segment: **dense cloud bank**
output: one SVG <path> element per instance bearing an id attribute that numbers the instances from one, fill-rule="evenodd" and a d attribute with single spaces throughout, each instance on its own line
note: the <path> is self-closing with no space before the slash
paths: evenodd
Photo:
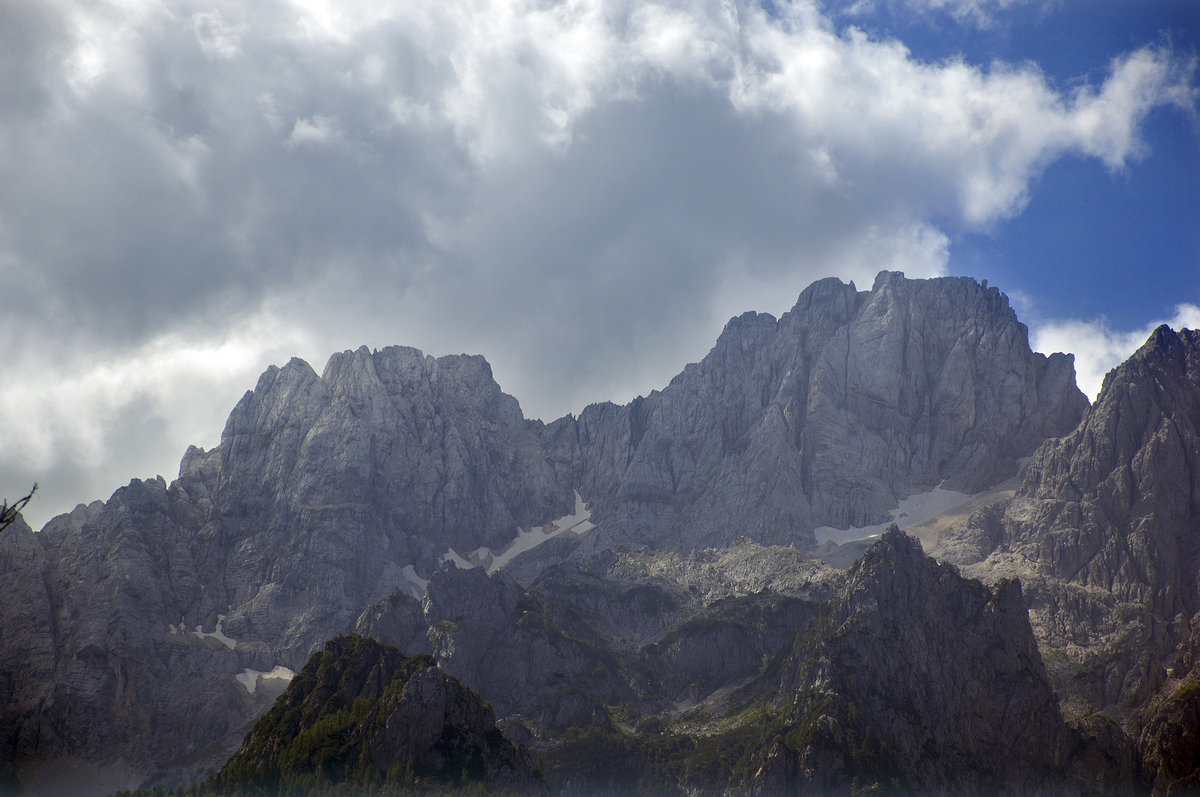
<path id="1" fill-rule="evenodd" d="M 924 277 L 947 272 L 952 235 L 985 229 L 1022 211 L 1036 177 L 1055 159 L 1074 154 L 1118 170 L 1145 152 L 1139 129 L 1155 107 L 1195 107 L 1190 63 L 1162 45 L 1119 54 L 1099 84 L 1057 87 L 1032 64 L 921 63 L 901 44 L 833 24 L 817 3 L 639 2 L 576 0 L 561 2 L 97 2 L 0 3 L 0 173 L 0 280 L 11 298 L 0 320 L 10 378 L 0 387 L 0 486 L 11 495 L 37 477 L 43 485 L 33 519 L 107 493 L 130 476 L 168 475 L 186 443 L 213 444 L 225 413 L 264 365 L 298 354 L 316 362 L 342 348 L 405 342 L 435 353 L 482 352 L 528 414 L 550 418 L 600 398 L 624 399 L 661 385 L 684 362 L 697 359 L 726 318 L 749 308 L 780 312 L 810 280 L 829 274 L 866 283 L 882 267 Z M 1011 3 L 925 1 L 923 5 L 980 25 Z"/>

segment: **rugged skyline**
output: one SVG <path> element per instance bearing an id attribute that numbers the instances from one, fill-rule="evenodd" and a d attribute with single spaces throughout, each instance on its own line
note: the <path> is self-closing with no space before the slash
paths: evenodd
<path id="1" fill-rule="evenodd" d="M 104 792 L 159 776 L 174 780 L 219 767 L 274 695 L 257 683 L 286 679 L 331 637 L 355 628 L 412 652 L 428 650 L 505 714 L 532 706 L 543 725 L 591 724 L 593 700 L 557 699 L 569 674 L 600 686 L 603 706 L 617 705 L 663 678 L 612 669 L 625 659 L 595 652 L 596 632 L 559 630 L 551 615 L 520 599 L 522 587 L 544 577 L 558 584 L 546 607 L 572 602 L 629 645 L 655 669 L 660 635 L 731 586 L 724 575 L 673 597 L 635 588 L 617 555 L 687 583 L 725 550 L 745 596 L 773 605 L 776 582 L 832 569 L 801 554 L 815 549 L 815 527 L 886 521 L 899 498 L 944 487 L 975 492 L 1016 474 L 1019 460 L 1043 449 L 1087 415 L 1066 355 L 1036 355 L 1005 296 L 968 278 L 910 279 L 882 271 L 867 292 L 830 278 L 811 284 L 782 318 L 747 312 L 729 323 L 702 362 L 686 367 L 665 390 L 622 406 L 606 403 L 549 425 L 527 422 L 481 356 L 426 357 L 411 347 L 348 351 L 333 357 L 320 376 L 300 359 L 266 370 L 229 416 L 219 447 L 187 451 L 178 481 L 134 480 L 112 497 L 53 519 L 40 534 L 20 523 L 0 536 L 0 728 L 0 791 L 14 775 L 40 792 L 72 791 L 59 774 Z M 765 654 L 791 649 L 807 613 L 785 602 L 777 631 L 749 650 L 732 638 L 665 653 L 663 675 L 679 676 L 672 689 L 724 680 L 759 672 Z M 1189 367 L 1129 387 L 1142 394 L 1188 378 Z M 929 591 L 908 581 L 884 588 L 917 599 Z M 594 576 L 612 570 L 628 586 L 595 588 Z M 1161 477 L 1174 486 L 1189 471 L 1171 467 Z M 759 557 L 746 542 L 773 545 Z M 646 551 L 663 553 L 658 565 L 644 560 Z"/>
<path id="2" fill-rule="evenodd" d="M 882 267 L 915 277 L 962 273 L 988 280 L 1009 294 L 1039 351 L 1075 350 L 1082 389 L 1093 397 L 1102 373 L 1134 350 L 1158 322 L 1200 326 L 1200 203 L 1195 60 L 1200 24 L 1187 0 L 1093 4 L 1010 0 L 891 0 L 815 3 L 455 3 L 160 2 L 126 0 L 87 4 L 49 2 L 0 2 L 0 287 L 10 299 L 0 323 L 7 370 L 0 392 L 0 495 L 13 498 L 42 483 L 26 515 L 34 525 L 80 501 L 104 498 L 132 476 L 173 478 L 187 444 L 213 446 L 230 407 L 263 368 L 298 354 L 319 369 L 335 350 L 405 343 L 432 354 L 483 353 L 527 414 L 549 420 L 597 399 L 623 401 L 662 386 L 685 362 L 699 360 L 728 318 L 748 308 L 780 314 L 814 278 L 834 275 L 866 289 Z"/>

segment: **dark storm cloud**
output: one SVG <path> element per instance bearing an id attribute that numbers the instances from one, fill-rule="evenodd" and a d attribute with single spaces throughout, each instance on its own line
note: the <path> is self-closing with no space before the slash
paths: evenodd
<path id="1" fill-rule="evenodd" d="M 0 106 L 6 114 L 27 117 L 43 113 L 52 100 L 57 76 L 57 66 L 69 51 L 70 37 L 63 19 L 49 6 L 20 0 L 1 0 L 0 5 L 0 81 Z"/>
<path id="2" fill-rule="evenodd" d="M 52 108 L 32 117 L 5 114 L 3 126 L 10 145 L 0 197 L 5 223 L 1 241 L 12 281 L 35 286 L 27 302 L 14 308 L 3 323 L 14 329 L 54 317 L 58 334 L 97 343 L 134 344 L 184 321 L 246 311 L 276 286 L 311 278 L 336 261 L 367 269 L 421 243 L 418 219 L 429 196 L 443 190 L 453 160 L 433 137 L 382 124 L 377 99 L 338 88 L 338 62 L 330 63 L 274 40 L 245 57 L 213 58 L 184 18 L 161 27 L 161 38 L 148 40 L 120 79 L 100 76 L 77 94 L 60 79 Z M 323 141 L 304 136 L 315 120 L 335 119 L 337 140 Z M 277 87 L 292 91 L 292 79 L 301 95 L 277 94 Z"/>

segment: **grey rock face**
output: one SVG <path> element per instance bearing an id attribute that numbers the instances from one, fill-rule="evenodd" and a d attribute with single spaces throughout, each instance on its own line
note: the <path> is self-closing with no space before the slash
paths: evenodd
<path id="1" fill-rule="evenodd" d="M 432 653 L 432 648 L 428 638 L 428 629 L 421 601 L 401 590 L 396 590 L 385 598 L 364 610 L 355 624 L 355 631 L 364 636 L 384 641 L 411 655 L 418 653 Z"/>
<path id="2" fill-rule="evenodd" d="M 14 529 L 0 538 L 0 576 L 10 588 L 0 593 L 0 759 L 15 763 L 82 759 L 128 767 L 128 778 L 111 786 L 132 786 L 162 770 L 182 779 L 222 761 L 253 718 L 270 704 L 262 694 L 252 694 L 234 676 L 283 666 L 295 669 L 328 638 L 350 628 L 365 607 L 394 591 L 407 564 L 428 575 L 448 547 L 465 551 L 508 542 L 518 529 L 565 514 L 574 506 L 574 492 L 546 462 L 514 399 L 501 392 L 482 357 L 426 358 L 414 349 L 362 349 L 333 356 L 321 378 L 300 360 L 267 371 L 233 410 L 216 450 L 186 452 L 177 482 L 135 481 L 109 499 L 55 519 L 38 535 Z"/>
<path id="3" fill-rule="evenodd" d="M 120 751 L 127 760 L 166 758 L 238 734 L 246 718 L 270 704 L 249 694 L 232 676 L 247 667 L 264 669 L 264 658 L 251 649 L 239 656 L 218 641 L 169 628 L 185 615 L 179 605 L 199 591 L 194 564 L 172 516 L 171 500 L 163 481 L 134 482 L 116 493 L 107 505 L 95 504 L 56 519 L 41 534 L 5 535 L 0 543 L 6 588 L 0 595 L 0 614 L 5 620 L 0 641 L 0 665 L 7 694 L 0 711 L 0 737 L 4 757 L 16 764 L 76 757 L 86 760 L 93 751 Z M 208 755 L 223 757 L 229 749 L 218 742 Z M 196 623 L 211 631 L 216 623 L 197 618 Z M 166 708 L 162 696 L 173 696 Z"/>
<path id="4" fill-rule="evenodd" d="M 1155 773 L 1154 790 L 1155 794 L 1182 794 L 1195 793 L 1200 786 L 1200 736 L 1197 732 L 1200 727 L 1200 678 L 1192 676 L 1161 691 L 1138 713 L 1137 724 L 1140 729 L 1137 741 L 1145 761 L 1146 768 Z"/>
<path id="5" fill-rule="evenodd" d="M 1062 687 L 1069 697 L 1078 697 L 1088 706 L 1101 708 L 1114 704 L 1126 711 L 1144 701 L 1166 676 L 1162 661 L 1187 636 L 1189 620 L 1200 610 L 1196 574 L 1200 568 L 1200 382 L 1200 332 L 1160 327 L 1140 350 L 1106 377 L 1102 392 L 1074 433 L 1046 443 L 1036 453 L 1016 498 L 1004 507 L 978 514 L 941 554 L 966 566 L 989 558 L 971 570 L 980 574 L 1008 572 L 1024 575 L 1043 646 L 1058 649 L 1069 662 Z M 1128 645 L 1128 653 L 1103 666 L 1106 648 Z"/>
<path id="6" fill-rule="evenodd" d="M 587 627 L 564 628 L 550 617 L 548 608 L 535 593 L 527 592 L 502 571 L 488 578 L 480 569 L 460 570 L 449 566 L 433 575 L 423 607 L 435 656 L 443 668 L 488 696 L 503 715 L 521 712 L 548 726 L 587 724 L 600 703 L 595 696 L 617 700 L 633 693 L 602 639 Z M 589 697 L 571 711 L 563 711 L 564 698 L 582 686 Z"/>
<path id="7" fill-rule="evenodd" d="M 583 551 L 595 551 L 615 542 L 680 550 L 727 545 L 743 534 L 765 543 L 813 545 L 812 528 L 824 525 L 843 527 L 881 522 L 902 497 L 940 485 L 974 492 L 1015 474 L 1019 458 L 1029 455 L 1043 439 L 1071 431 L 1087 403 L 1075 386 L 1071 357 L 1031 353 L 1026 333 L 1000 292 L 967 279 L 906 280 L 901 274 L 883 272 L 867 293 L 833 279 L 812 284 L 780 320 L 753 312 L 731 320 L 705 360 L 689 366 L 665 389 L 623 407 L 597 404 L 547 427 L 544 436 L 556 462 L 594 505 L 594 517 L 602 528 L 584 542 Z"/>
<path id="8" fill-rule="evenodd" d="M 812 544 L 812 527 L 877 522 L 902 496 L 942 483 L 971 491 L 1008 476 L 1041 439 L 1072 429 L 1085 403 L 1073 384 L 1070 358 L 1031 354 L 1025 331 L 999 292 L 965 279 L 913 280 L 883 272 L 869 292 L 830 279 L 812 285 L 782 319 L 749 313 L 730 322 L 711 353 L 659 391 L 623 407 L 599 404 L 548 425 L 524 420 L 516 400 L 502 393 L 482 357 L 434 358 L 402 347 L 335 354 L 320 377 L 299 359 L 267 371 L 235 407 L 215 450 L 188 449 L 175 482 L 136 480 L 110 498 L 54 519 L 38 535 L 14 528 L 1 536 L 0 651 L 0 758 L 18 772 L 67 760 L 127 769 L 128 776 L 103 788 L 187 780 L 219 763 L 270 700 L 254 676 L 282 666 L 295 671 L 325 640 L 358 624 L 482 677 L 500 650 L 513 669 L 493 676 L 499 704 L 517 700 L 517 686 L 559 671 L 569 681 L 586 665 L 604 672 L 605 695 L 619 697 L 641 676 L 618 667 L 568 633 L 574 627 L 610 633 L 616 647 L 655 644 L 703 604 L 677 580 L 650 578 L 589 594 L 566 611 L 535 603 L 516 584 L 438 569 L 443 553 L 502 548 L 517 532 L 572 512 L 579 489 L 600 526 L 578 540 L 562 537 L 513 561 L 512 572 L 531 585 L 548 564 L 570 559 L 576 569 L 559 584 L 586 581 L 588 558 L 619 545 L 685 553 L 729 545 L 740 537 L 802 547 Z M 705 645 L 741 632 L 691 629 L 649 657 L 651 671 L 666 657 L 695 676 L 679 689 L 727 683 L 750 659 L 730 669 L 697 658 Z M 705 580 L 717 571 L 693 556 L 677 563 L 714 595 L 724 587 Z M 423 606 L 395 592 L 429 578 L 431 589 Z M 756 640 L 779 631 L 761 617 L 750 622 Z M 504 640 L 487 635 L 496 626 L 520 631 Z M 473 622 L 478 638 L 460 630 Z"/>
<path id="9" fill-rule="evenodd" d="M 1073 532 L 1038 535 L 1032 527 L 1016 544 L 1039 546 L 1030 556 L 1052 563 L 1058 573 L 1073 573 L 1072 581 L 1102 589 L 1122 600 L 1146 604 L 1160 617 L 1189 616 L 1200 610 L 1195 578 L 1200 539 L 1194 532 L 1200 527 L 1200 331 L 1184 330 L 1178 334 L 1163 326 L 1125 363 L 1107 376 L 1101 394 L 1075 433 L 1044 445 L 1031 463 L 1021 495 L 1046 505 L 1043 509 L 1052 529 L 1072 528 Z M 1078 507 L 1079 516 L 1057 521 L 1057 512 L 1072 513 Z"/>
<path id="10" fill-rule="evenodd" d="M 609 551 L 582 564 L 568 563 L 550 568 L 526 589 L 502 571 L 487 577 L 481 569 L 461 570 L 449 564 L 433 575 L 418 618 L 411 612 L 416 601 L 401 595 L 390 596 L 360 617 L 359 630 L 373 632 L 390 644 L 425 634 L 441 668 L 486 695 L 502 717 L 513 716 L 550 731 L 609 723 L 608 706 L 630 704 L 655 712 L 677 700 L 697 701 L 758 674 L 763 657 L 774 653 L 811 622 L 821 601 L 832 595 L 841 572 L 791 550 L 744 543 L 727 550 L 707 550 L 685 554 Z"/>
<path id="11" fill-rule="evenodd" d="M 1009 794 L 1119 792 L 1136 787 L 1136 770 L 1120 770 L 1110 762 L 1100 767 L 1096 744 L 1064 723 L 1041 661 L 1022 598 L 1020 583 L 1008 580 L 993 590 L 961 577 L 954 568 L 925 558 L 919 543 L 892 526 L 852 570 L 827 619 L 799 642 L 785 665 L 778 698 L 790 731 L 762 754 L 756 788 L 772 794 L 783 789 L 835 793 L 857 778 L 860 788 L 896 788 L 924 794 L 1005 793 Z"/>
<path id="12" fill-rule="evenodd" d="M 1190 669 L 1181 668 L 1200 606 L 1200 389 L 1200 331 L 1175 331 L 1161 326 L 1131 358 L 1108 375 L 1099 396 L 1074 433 L 1045 443 L 1035 455 L 1018 495 L 1006 505 L 979 514 L 937 554 L 986 579 L 1018 575 L 1026 585 L 1032 620 L 1056 688 L 1073 714 L 1106 711 L 1129 723 L 1133 736 L 1140 736 L 1152 767 L 1178 769 L 1179 761 L 1165 761 L 1162 750 L 1177 749 L 1162 741 L 1167 726 L 1158 714 L 1134 711 L 1149 704 L 1182 707 L 1187 701 L 1171 699 Z M 1157 723 L 1154 734 L 1139 730 L 1145 722 Z"/>

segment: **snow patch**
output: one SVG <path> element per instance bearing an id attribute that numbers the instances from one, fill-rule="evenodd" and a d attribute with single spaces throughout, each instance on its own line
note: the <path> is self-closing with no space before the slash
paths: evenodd
<path id="1" fill-rule="evenodd" d="M 504 567 L 516 557 L 555 537 L 568 532 L 578 535 L 585 534 L 596 526 L 589 519 L 591 514 L 578 490 L 575 490 L 575 510 L 570 514 L 557 519 L 540 527 L 524 530 L 518 529 L 517 537 L 499 552 L 493 552 L 490 548 L 482 547 L 473 552 L 471 558 L 478 565 L 484 567 L 489 574 Z"/>
<path id="2" fill-rule="evenodd" d="M 212 632 L 203 632 L 202 625 L 197 625 L 192 633 L 197 637 L 201 639 L 214 638 L 232 651 L 236 648 L 236 641 L 224 634 L 222 628 L 222 624 L 225 618 L 224 614 L 218 614 L 215 630 Z"/>
<path id="3" fill-rule="evenodd" d="M 407 594 L 419 600 L 422 598 L 427 588 L 429 581 L 420 577 L 416 572 L 414 566 L 410 564 L 405 566 L 402 570 L 402 574 L 405 580 L 402 586 Z"/>
<path id="4" fill-rule="evenodd" d="M 577 489 L 575 493 L 575 507 L 572 513 L 531 529 L 518 528 L 516 537 L 497 552 L 485 546 L 472 551 L 468 560 L 451 548 L 441 555 L 440 562 L 452 562 L 460 569 L 482 568 L 490 574 L 504 567 L 518 556 L 557 536 L 567 533 L 582 535 L 596 527 L 590 520 L 591 513 Z M 417 598 L 422 597 L 429 581 L 421 578 L 409 564 L 402 569 L 405 580 L 405 591 Z"/>
<path id="5" fill-rule="evenodd" d="M 459 554 L 451 548 L 439 558 L 442 563 L 449 561 L 454 563 L 457 568 L 465 570 L 473 568 L 476 565 L 465 559 Z"/>
<path id="6" fill-rule="evenodd" d="M 285 666 L 277 665 L 272 670 L 267 672 L 255 670 L 248 668 L 234 677 L 247 689 L 251 695 L 255 694 L 260 678 L 264 680 L 280 680 L 288 682 L 295 676 L 295 672 Z"/>
<path id="7" fill-rule="evenodd" d="M 829 526 L 816 527 L 813 532 L 818 545 L 831 541 L 840 545 L 857 540 L 877 538 L 892 522 L 902 529 L 920 525 L 960 506 L 977 497 L 978 494 L 968 494 L 943 489 L 940 485 L 931 491 L 912 495 L 901 501 L 896 509 L 890 510 L 891 520 L 880 524 L 862 527 L 852 527 L 840 530 Z"/>

